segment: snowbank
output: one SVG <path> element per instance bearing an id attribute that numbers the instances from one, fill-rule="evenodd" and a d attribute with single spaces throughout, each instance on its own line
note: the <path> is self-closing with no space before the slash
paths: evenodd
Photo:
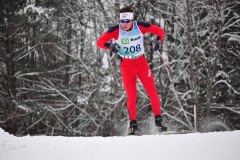
<path id="1" fill-rule="evenodd" d="M 117 137 L 60 137 L 36 136 L 16 137 L 9 134 L 0 129 L 0 160 L 162 160 L 229 160 L 240 160 L 240 131 L 226 132 L 202 133 L 196 133 L 180 135 L 157 135 L 139 136 Z"/>

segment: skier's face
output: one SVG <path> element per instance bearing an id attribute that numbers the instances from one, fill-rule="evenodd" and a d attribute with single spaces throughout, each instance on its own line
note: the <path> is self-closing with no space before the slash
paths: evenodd
<path id="1" fill-rule="evenodd" d="M 132 21 L 127 19 L 123 19 L 122 21 L 121 19 L 121 27 L 124 28 L 122 29 L 127 31 L 131 29 L 133 21 L 132 23 Z"/>

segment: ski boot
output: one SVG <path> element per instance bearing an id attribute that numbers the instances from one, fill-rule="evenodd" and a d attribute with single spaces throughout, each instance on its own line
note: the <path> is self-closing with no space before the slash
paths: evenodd
<path id="1" fill-rule="evenodd" d="M 155 118 L 155 124 L 159 131 L 162 132 L 163 131 L 167 131 L 167 127 L 163 124 L 161 115 L 156 115 Z"/>
<path id="2" fill-rule="evenodd" d="M 128 134 L 131 135 L 135 135 L 136 134 L 138 129 L 137 122 L 136 120 L 131 120 L 130 123 L 129 131 Z"/>

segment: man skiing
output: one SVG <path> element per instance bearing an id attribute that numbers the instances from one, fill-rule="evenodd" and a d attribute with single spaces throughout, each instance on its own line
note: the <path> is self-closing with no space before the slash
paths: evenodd
<path id="1" fill-rule="evenodd" d="M 154 80 L 154 77 L 150 69 L 147 61 L 144 55 L 145 54 L 144 43 L 144 39 L 143 35 L 150 32 L 157 35 L 156 41 L 154 46 L 154 51 L 156 51 L 160 48 L 160 44 L 163 40 L 164 36 L 164 30 L 157 26 L 144 22 L 138 22 L 133 20 L 133 10 L 129 7 L 125 7 L 120 10 L 120 23 L 113 26 L 99 38 L 97 42 L 97 46 L 103 49 L 110 50 L 114 53 L 119 55 L 121 62 L 120 66 L 122 77 L 123 84 L 126 91 L 127 97 L 127 106 L 129 114 L 130 122 L 129 134 L 132 135 L 136 134 L 138 128 L 137 123 L 137 119 L 136 115 L 137 113 L 136 108 L 137 94 L 137 90 L 136 86 L 137 78 L 139 78 L 145 89 L 150 99 L 151 103 L 152 110 L 155 116 L 155 123 L 158 128 L 162 131 L 167 130 L 162 121 L 160 109 L 160 102 Z M 114 39 L 116 43 L 111 43 L 108 41 Z"/>

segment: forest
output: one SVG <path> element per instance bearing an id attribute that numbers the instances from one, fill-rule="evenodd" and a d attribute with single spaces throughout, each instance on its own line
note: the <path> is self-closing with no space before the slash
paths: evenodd
<path id="1" fill-rule="evenodd" d="M 132 5 L 134 10 L 134 19 L 138 21 L 145 21 L 159 26 L 165 30 L 165 35 L 163 43 L 159 52 L 153 52 L 153 44 L 156 36 L 152 34 L 145 35 L 145 55 L 153 72 L 159 96 L 161 100 L 161 110 L 164 121 L 170 130 L 201 132 L 207 132 L 221 130 L 240 130 L 240 10 L 240 0 L 100 0 L 2 0 L 0 6 L 0 127 L 10 133 L 20 136 L 29 134 L 34 135 L 91 136 L 118 136 L 125 132 L 129 119 L 126 104 L 126 94 L 123 87 L 119 65 L 120 61 L 115 55 L 106 50 L 100 49 L 95 45 L 98 38 L 113 25 L 119 23 L 119 11 L 121 7 Z M 138 122 L 147 135 L 153 119 L 149 98 L 140 82 L 137 82 L 138 98 L 137 102 Z M 161 58 L 168 59 L 168 64 Z"/>

